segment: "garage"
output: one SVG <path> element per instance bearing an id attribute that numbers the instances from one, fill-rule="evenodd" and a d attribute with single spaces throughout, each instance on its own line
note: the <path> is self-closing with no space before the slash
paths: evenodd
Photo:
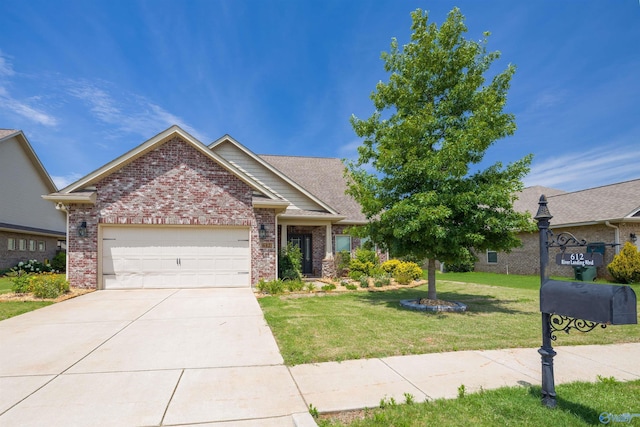
<path id="1" fill-rule="evenodd" d="M 135 226 L 103 226 L 101 236 L 102 289 L 175 288 L 232 287 L 250 287 L 250 257 L 249 228 L 235 228 L 184 226 L 171 227 Z"/>

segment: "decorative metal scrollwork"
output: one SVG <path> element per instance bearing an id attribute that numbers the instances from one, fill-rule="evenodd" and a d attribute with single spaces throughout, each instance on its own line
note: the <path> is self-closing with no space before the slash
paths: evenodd
<path id="1" fill-rule="evenodd" d="M 569 232 L 565 232 L 559 233 L 556 237 L 551 230 L 548 230 L 548 240 L 547 247 L 560 247 L 564 251 L 566 247 L 578 247 L 587 245 L 587 241 L 584 239 L 579 239 Z"/>
<path id="2" fill-rule="evenodd" d="M 556 341 L 557 337 L 555 333 L 559 331 L 562 331 L 568 334 L 571 329 L 586 333 L 591 331 L 599 325 L 603 330 L 608 325 L 581 319 L 577 319 L 565 316 L 555 314 L 551 314 L 549 319 L 550 329 L 550 336 L 551 340 Z"/>

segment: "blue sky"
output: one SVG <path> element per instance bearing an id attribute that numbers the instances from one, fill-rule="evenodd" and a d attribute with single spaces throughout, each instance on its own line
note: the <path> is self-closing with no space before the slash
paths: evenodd
<path id="1" fill-rule="evenodd" d="M 348 122 L 352 114 L 364 119 L 374 111 L 369 96 L 378 81 L 387 79 L 379 53 L 388 51 L 392 36 L 402 45 L 409 41 L 412 9 L 428 10 L 431 21 L 441 24 L 451 7 L 458 6 L 466 17 L 469 39 L 481 39 L 483 30 L 492 32 L 487 48 L 503 52 L 493 69 L 498 73 L 510 62 L 517 66 L 506 109 L 515 114 L 518 128 L 514 136 L 498 141 L 487 153 L 485 163 L 500 161 L 507 164 L 533 152 L 534 160 L 525 185 L 544 185 L 570 191 L 640 178 L 640 2 L 636 0 L 461 0 L 456 2 L 441 0 L 268 0 L 110 1 L 3 0 L 0 4 L 0 128 L 22 129 L 56 183 L 61 187 L 98 168 L 176 123 L 206 144 L 228 133 L 257 154 L 275 154 L 354 158 L 359 141 Z"/>

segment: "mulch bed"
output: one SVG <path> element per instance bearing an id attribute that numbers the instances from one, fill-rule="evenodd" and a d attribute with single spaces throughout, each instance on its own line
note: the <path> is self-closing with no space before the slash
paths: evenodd
<path id="1" fill-rule="evenodd" d="M 65 293 L 54 299 L 43 299 L 34 297 L 33 294 L 17 294 L 12 292 L 0 294 L 0 301 L 46 301 L 59 302 L 79 296 L 85 294 L 95 291 L 95 289 L 78 288 L 72 287 L 69 291 Z"/>

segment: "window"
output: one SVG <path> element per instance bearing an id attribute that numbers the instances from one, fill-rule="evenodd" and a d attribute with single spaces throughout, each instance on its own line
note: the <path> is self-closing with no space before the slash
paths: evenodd
<path id="1" fill-rule="evenodd" d="M 26 243 L 26 239 L 19 239 L 19 250 L 21 251 L 25 251 L 27 250 Z"/>
<path id="2" fill-rule="evenodd" d="M 45 252 L 46 248 L 45 242 L 43 241 L 38 241 L 38 251 L 41 252 Z"/>
<path id="3" fill-rule="evenodd" d="M 340 235 L 336 235 L 335 240 L 335 248 L 336 252 L 348 251 L 349 253 L 351 250 L 351 237 L 349 236 Z"/>
<path id="4" fill-rule="evenodd" d="M 495 251 L 488 250 L 487 253 L 487 261 L 489 264 L 493 264 L 498 263 L 498 253 Z"/>
<path id="5" fill-rule="evenodd" d="M 36 241 L 34 240 L 29 240 L 29 251 L 30 251 L 34 252 L 36 249 Z"/>
<path id="6" fill-rule="evenodd" d="M 8 241 L 7 249 L 11 251 L 15 250 L 16 248 L 16 240 L 13 238 L 8 238 L 7 243 Z"/>

